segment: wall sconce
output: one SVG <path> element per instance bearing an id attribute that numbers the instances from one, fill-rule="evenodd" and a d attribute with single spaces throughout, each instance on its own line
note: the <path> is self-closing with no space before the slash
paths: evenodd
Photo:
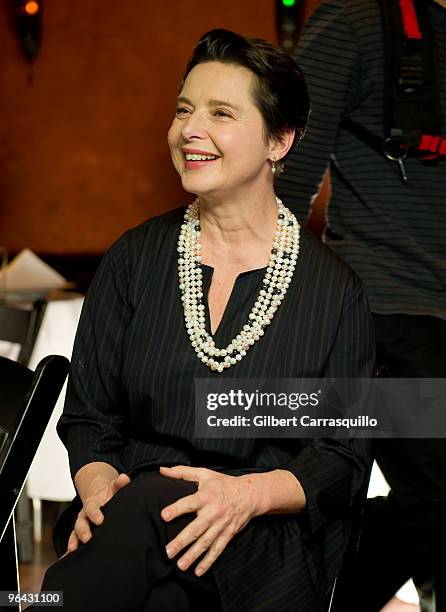
<path id="1" fill-rule="evenodd" d="M 291 54 L 296 46 L 303 23 L 303 0 L 276 0 L 276 27 L 279 43 L 286 52 Z"/>
<path id="2" fill-rule="evenodd" d="M 35 59 L 39 51 L 42 35 L 42 26 L 43 0 L 15 0 L 16 25 L 22 50 L 27 60 L 31 62 Z"/>

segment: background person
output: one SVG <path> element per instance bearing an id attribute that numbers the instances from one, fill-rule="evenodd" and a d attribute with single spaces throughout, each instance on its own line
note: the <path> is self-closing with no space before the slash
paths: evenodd
<path id="1" fill-rule="evenodd" d="M 307 79 L 312 106 L 309 128 L 304 142 L 290 154 L 285 172 L 278 185 L 278 191 L 303 223 L 306 219 L 324 173 L 331 159 L 331 194 L 324 241 L 359 274 L 366 288 L 374 318 L 377 346 L 377 364 L 387 366 L 391 377 L 446 377 L 446 169 L 445 156 L 430 164 L 410 156 L 404 163 L 407 182 L 403 182 L 399 164 L 386 158 L 340 124 L 346 117 L 384 139 L 386 63 L 382 18 L 378 0 L 323 0 L 307 23 L 295 57 Z M 378 611 L 410 576 L 418 575 L 420 579 L 437 575 L 437 610 L 444 610 L 440 590 L 446 582 L 442 556 L 445 544 L 446 490 L 446 444 L 438 440 L 388 440 L 377 443 L 378 462 L 392 489 L 388 497 L 369 500 L 360 558 L 349 584 L 348 602 L 341 603 L 341 610 Z M 441 108 L 442 136 L 446 136 L 446 1 L 425 2 L 434 47 L 435 71 Z"/>

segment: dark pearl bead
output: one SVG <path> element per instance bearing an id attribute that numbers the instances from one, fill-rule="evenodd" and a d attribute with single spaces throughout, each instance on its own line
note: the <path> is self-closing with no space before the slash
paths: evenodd
<path id="1" fill-rule="evenodd" d="M 293 226 L 294 224 L 294 222 L 290 220 L 288 224 L 289 226 Z"/>
<path id="2" fill-rule="evenodd" d="M 285 217 L 285 215 L 283 214 L 279 214 L 278 217 L 279 219 L 283 220 Z"/>
<path id="3" fill-rule="evenodd" d="M 271 251 L 272 254 L 277 254 L 277 249 L 273 248 Z"/>
<path id="4" fill-rule="evenodd" d="M 197 232 L 200 231 L 201 227 L 200 229 L 200 225 L 196 225 L 195 228 L 195 229 Z"/>

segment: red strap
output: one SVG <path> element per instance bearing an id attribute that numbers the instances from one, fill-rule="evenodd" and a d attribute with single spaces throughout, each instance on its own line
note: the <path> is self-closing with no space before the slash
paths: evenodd
<path id="1" fill-rule="evenodd" d="M 418 147 L 419 151 L 424 153 L 423 158 L 426 159 L 432 159 L 440 155 L 446 155 L 446 138 L 439 136 L 435 136 L 431 135 L 423 134 L 420 139 Z"/>
<path id="2" fill-rule="evenodd" d="M 421 137 L 420 142 L 418 146 L 418 149 L 423 150 L 427 150 L 427 151 L 431 150 L 431 146 L 432 136 L 423 134 Z"/>
<path id="3" fill-rule="evenodd" d="M 399 3 L 402 16 L 403 24 L 404 31 L 407 38 L 421 40 L 422 36 L 419 26 L 417 16 L 414 5 L 412 0 L 399 0 Z"/>
<path id="4" fill-rule="evenodd" d="M 431 140 L 429 148 L 429 150 L 433 152 L 437 152 L 440 143 L 440 139 L 441 140 L 439 136 L 430 136 Z"/>

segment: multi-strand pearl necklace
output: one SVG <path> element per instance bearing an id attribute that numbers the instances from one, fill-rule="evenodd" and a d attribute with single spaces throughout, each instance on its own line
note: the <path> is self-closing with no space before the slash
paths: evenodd
<path id="1" fill-rule="evenodd" d="M 278 211 L 277 227 L 269 261 L 263 280 L 262 288 L 250 313 L 248 320 L 239 333 L 225 348 L 217 348 L 212 337 L 205 329 L 205 307 L 203 303 L 201 257 L 199 204 L 197 199 L 186 210 L 178 241 L 178 260 L 179 284 L 183 305 L 186 328 L 197 357 L 212 370 L 219 372 L 234 365 L 244 357 L 251 346 L 264 335 L 265 328 L 270 324 L 290 285 L 298 257 L 299 249 L 300 227 L 295 217 L 282 203 L 276 196 Z"/>

